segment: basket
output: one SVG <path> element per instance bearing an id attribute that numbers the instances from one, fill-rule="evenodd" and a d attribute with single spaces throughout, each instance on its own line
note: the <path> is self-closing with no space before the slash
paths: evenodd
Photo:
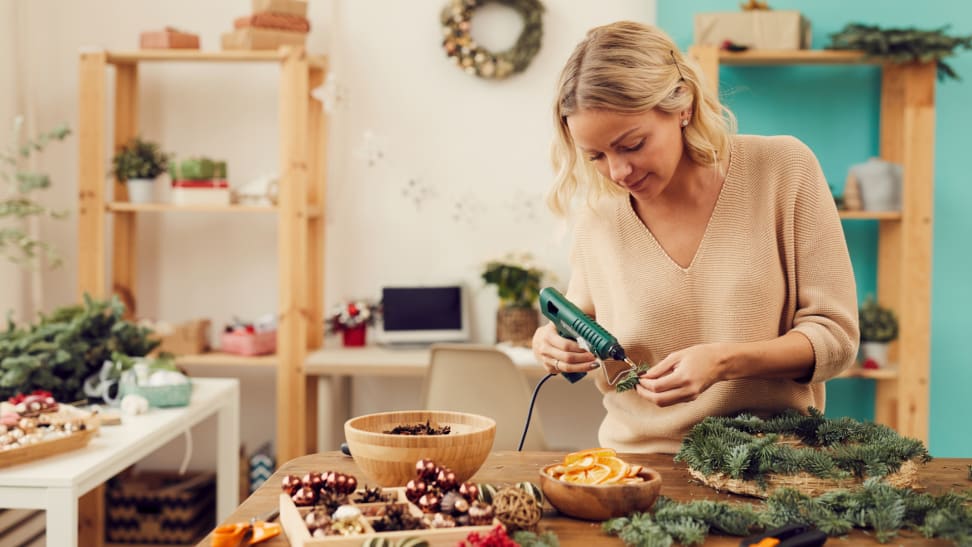
<path id="1" fill-rule="evenodd" d="M 533 308 L 503 307 L 497 311 L 496 332 L 497 343 L 507 342 L 515 346 L 529 347 L 535 332 L 539 325 L 539 319 L 537 310 Z"/>
<path id="2" fill-rule="evenodd" d="M 210 472 L 191 472 L 181 476 L 174 472 L 156 471 L 143 471 L 135 473 L 126 472 L 111 480 L 106 491 L 106 534 L 109 542 L 124 543 L 144 543 L 193 544 L 203 538 L 215 523 L 215 475 Z"/>
<path id="3" fill-rule="evenodd" d="M 123 397 L 130 394 L 140 395 L 146 399 L 152 407 L 164 408 L 165 407 L 178 407 L 188 405 L 191 399 L 193 385 L 190 380 L 182 384 L 155 386 L 141 386 L 129 383 L 121 383 L 119 390 L 119 396 Z"/>

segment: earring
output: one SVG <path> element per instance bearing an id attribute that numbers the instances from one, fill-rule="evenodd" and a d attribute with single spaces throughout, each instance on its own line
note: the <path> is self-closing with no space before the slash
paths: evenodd
<path id="1" fill-rule="evenodd" d="M 681 122 L 681 125 L 683 128 L 687 126 L 689 122 L 687 119 L 683 119 Z"/>

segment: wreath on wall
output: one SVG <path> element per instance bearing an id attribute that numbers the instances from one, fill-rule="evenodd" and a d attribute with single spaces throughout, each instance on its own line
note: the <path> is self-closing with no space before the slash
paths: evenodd
<path id="1" fill-rule="evenodd" d="M 540 49 L 542 36 L 542 16 L 544 8 L 539 0 L 451 0 L 442 11 L 440 18 L 442 26 L 443 38 L 442 46 L 448 56 L 462 69 L 469 74 L 488 79 L 503 79 L 525 70 Z M 505 51 L 495 53 L 477 44 L 471 37 L 471 18 L 476 9 L 490 3 L 498 3 L 513 9 L 523 18 L 524 27 L 512 48 Z"/>

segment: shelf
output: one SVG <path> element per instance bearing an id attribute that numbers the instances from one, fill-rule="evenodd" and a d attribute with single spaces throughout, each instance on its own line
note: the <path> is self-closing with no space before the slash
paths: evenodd
<path id="1" fill-rule="evenodd" d="M 109 212 L 122 213 L 133 213 L 137 212 L 156 213 L 176 212 L 203 213 L 276 213 L 279 209 L 274 206 L 230 205 L 180 205 L 168 203 L 133 203 L 116 201 L 108 203 L 106 207 Z M 316 218 L 320 215 L 315 211 L 309 211 L 308 218 Z"/>
<path id="2" fill-rule="evenodd" d="M 734 52 L 719 50 L 719 63 L 727 65 L 775 65 L 786 64 L 801 65 L 868 64 L 882 64 L 879 59 L 869 59 L 864 52 L 841 50 L 751 50 L 740 52 Z"/>
<path id="3" fill-rule="evenodd" d="M 189 50 L 146 50 L 124 51 L 106 51 L 107 62 L 113 64 L 130 64 L 142 62 L 282 62 L 286 57 L 287 48 L 283 47 L 276 50 L 246 51 L 211 51 Z M 312 67 L 326 70 L 328 65 L 326 56 L 314 55 L 307 55 L 308 62 Z"/>
<path id="4" fill-rule="evenodd" d="M 235 366 L 258 367 L 275 367 L 277 360 L 276 355 L 267 355 L 250 357 L 233 354 L 217 352 L 212 352 L 201 354 L 180 356 L 176 358 L 176 364 L 182 366 L 206 365 L 213 366 Z"/>
<path id="5" fill-rule="evenodd" d="M 847 220 L 896 220 L 900 221 L 902 219 L 902 215 L 900 211 L 839 211 L 840 218 Z"/>
<path id="6" fill-rule="evenodd" d="M 855 378 L 877 380 L 894 380 L 898 379 L 898 372 L 896 368 L 872 369 L 865 369 L 856 365 L 841 373 L 838 378 Z"/>

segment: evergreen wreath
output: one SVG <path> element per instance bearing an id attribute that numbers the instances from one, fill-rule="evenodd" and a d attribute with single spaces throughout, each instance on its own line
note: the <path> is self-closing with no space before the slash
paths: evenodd
<path id="1" fill-rule="evenodd" d="M 835 489 L 860 485 L 866 478 L 875 477 L 895 486 L 914 486 L 917 482 L 917 465 L 932 460 L 921 441 L 902 437 L 886 426 L 870 422 L 859 422 L 850 418 L 828 419 L 817 409 L 810 407 L 806 416 L 792 409 L 769 419 L 762 419 L 748 413 L 733 417 L 708 417 L 692 428 L 684 440 L 674 460 L 686 462 L 693 477 L 716 489 L 763 497 L 782 487 L 792 487 L 811 495 Z"/>
<path id="2" fill-rule="evenodd" d="M 745 536 L 791 524 L 812 525 L 830 536 L 843 536 L 855 528 L 873 530 L 877 541 L 884 543 L 894 538 L 899 530 L 910 530 L 928 538 L 944 538 L 962 545 L 972 544 L 972 491 L 947 493 L 937 496 L 904 488 L 897 488 L 874 479 L 867 479 L 862 487 L 853 491 L 838 490 L 814 497 L 786 488 L 776 491 L 763 503 L 754 505 L 747 503 L 704 500 L 677 502 L 663 496 L 658 498 L 651 513 L 637 513 L 603 522 L 602 531 L 617 536 L 627 545 L 648 546 L 667 546 L 675 542 L 685 545 L 702 544 L 709 533 Z"/>
<path id="3" fill-rule="evenodd" d="M 539 0 L 451 0 L 442 11 L 440 17 L 443 34 L 442 46 L 448 57 L 452 58 L 458 66 L 469 74 L 488 79 L 503 79 L 525 70 L 540 49 L 542 36 L 542 17 L 544 7 Z M 492 52 L 477 44 L 471 37 L 471 21 L 474 10 L 490 3 L 498 3 L 512 8 L 521 15 L 524 25 L 523 30 L 513 46 L 508 50 L 497 53 Z"/>

